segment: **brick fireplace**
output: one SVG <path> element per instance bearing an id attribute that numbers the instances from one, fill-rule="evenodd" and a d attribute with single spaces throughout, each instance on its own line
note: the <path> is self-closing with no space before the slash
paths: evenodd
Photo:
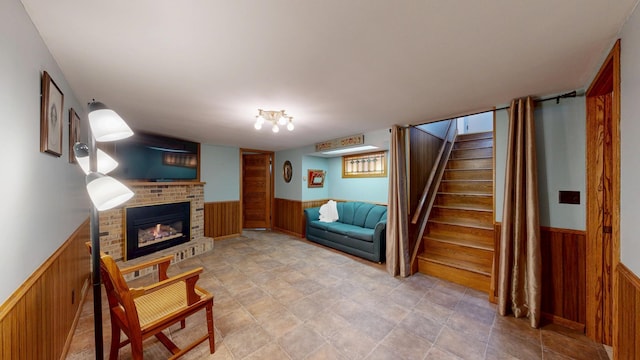
<path id="1" fill-rule="evenodd" d="M 133 182 L 126 184 L 134 191 L 135 196 L 121 208 L 100 212 L 100 234 L 101 250 L 109 254 L 117 261 L 124 261 L 125 250 L 126 246 L 125 241 L 125 209 L 152 205 L 189 202 L 191 214 L 190 223 L 190 240 L 185 243 L 162 250 L 156 253 L 140 257 L 140 262 L 146 258 L 174 254 L 174 262 L 178 262 L 187 258 L 204 253 L 213 249 L 213 238 L 204 237 L 204 183 L 194 182 L 151 183 L 147 182 Z"/>

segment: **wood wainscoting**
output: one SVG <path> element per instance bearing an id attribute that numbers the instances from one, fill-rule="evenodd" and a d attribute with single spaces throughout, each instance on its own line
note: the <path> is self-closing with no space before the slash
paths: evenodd
<path id="1" fill-rule="evenodd" d="M 545 227 L 540 227 L 542 270 L 542 316 L 548 321 L 577 330 L 584 331 L 586 320 L 586 235 L 585 231 Z M 494 224 L 495 248 L 494 264 L 499 264 L 499 242 L 501 223 Z M 494 288 L 497 293 L 497 274 L 494 275 Z M 497 296 L 496 292 L 492 295 Z"/>
<path id="2" fill-rule="evenodd" d="M 279 198 L 275 198 L 274 203 L 274 219 L 273 223 L 274 230 L 281 231 L 296 236 L 305 237 L 305 226 L 304 209 L 312 207 L 317 207 L 326 203 L 328 199 L 306 201 L 292 200 Z"/>
<path id="3" fill-rule="evenodd" d="M 204 235 L 218 240 L 231 237 L 239 236 L 242 232 L 240 205 L 240 201 L 226 201 L 222 202 L 206 202 L 204 205 Z"/>
<path id="4" fill-rule="evenodd" d="M 617 319 L 614 323 L 614 334 L 617 329 L 617 336 L 614 336 L 614 359 L 636 359 L 640 358 L 640 324 L 640 278 L 620 262 L 617 267 L 618 277 L 617 300 L 618 306 Z"/>
<path id="5" fill-rule="evenodd" d="M 90 257 L 85 244 L 89 239 L 89 220 L 87 220 L 64 242 L 62 246 L 43 263 L 0 307 L 0 359 L 60 359 L 66 356 L 80 312 L 85 294 L 89 288 L 90 266 Z"/>

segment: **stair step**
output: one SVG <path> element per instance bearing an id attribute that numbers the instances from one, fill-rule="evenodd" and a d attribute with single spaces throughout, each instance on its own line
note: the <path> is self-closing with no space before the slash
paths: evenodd
<path id="1" fill-rule="evenodd" d="M 442 180 L 438 192 L 456 193 L 481 194 L 491 195 L 493 192 L 493 181 L 489 180 Z"/>
<path id="2" fill-rule="evenodd" d="M 484 238 L 470 237 L 464 237 L 455 235 L 437 234 L 431 234 L 431 233 L 424 236 L 425 241 L 432 242 L 441 242 L 459 246 L 473 248 L 486 251 L 494 251 L 493 242 L 486 242 Z"/>
<path id="3" fill-rule="evenodd" d="M 437 258 L 431 258 L 423 257 L 422 254 L 418 256 L 418 262 L 419 272 L 446 280 L 487 293 L 490 291 L 490 283 L 491 275 L 485 273 L 476 271 L 472 268 L 466 268 L 464 264 L 457 264 L 453 266 L 450 264 L 443 264 L 439 262 Z"/>
<path id="4" fill-rule="evenodd" d="M 480 139 L 466 140 L 461 140 L 457 138 L 454 145 L 454 149 L 470 149 L 474 148 L 493 147 L 493 138 Z"/>
<path id="5" fill-rule="evenodd" d="M 493 155 L 493 147 L 482 147 L 484 148 L 464 149 L 457 149 L 452 151 L 450 159 L 469 159 L 473 158 L 492 157 Z"/>
<path id="6" fill-rule="evenodd" d="M 463 220 L 464 219 L 450 218 L 442 218 L 432 219 L 430 216 L 429 223 L 435 223 L 451 225 L 461 227 L 481 229 L 486 230 L 493 231 L 493 226 L 485 224 L 481 224 L 476 222 Z"/>
<path id="7" fill-rule="evenodd" d="M 428 257 L 439 257 L 442 262 L 447 262 L 455 264 L 465 264 L 467 267 L 475 269 L 477 271 L 490 274 L 493 257 L 493 251 L 471 247 L 463 246 L 449 242 L 431 241 L 428 238 L 425 242 L 424 253 Z"/>
<path id="8" fill-rule="evenodd" d="M 478 158 L 452 159 L 449 159 L 446 166 L 447 169 L 476 169 L 480 168 L 485 169 L 493 167 L 493 159 L 490 157 L 480 157 Z"/>
<path id="9" fill-rule="evenodd" d="M 436 195 L 435 205 L 442 206 L 460 207 L 470 209 L 493 210 L 493 195 L 484 195 L 457 193 L 447 193 L 441 192 Z"/>
<path id="10" fill-rule="evenodd" d="M 492 213 L 494 209 L 488 208 L 469 206 L 466 205 L 468 204 L 445 205 L 439 204 L 434 204 L 433 209 L 442 209 L 439 211 L 444 211 L 448 210 L 451 211 L 455 211 L 457 210 L 469 212 L 488 213 Z"/>
<path id="11" fill-rule="evenodd" d="M 493 180 L 493 168 L 487 168 L 483 169 L 479 168 L 477 169 L 445 169 L 443 177 L 443 180 L 462 180 L 466 179 L 473 180 Z"/>
<path id="12" fill-rule="evenodd" d="M 489 229 L 485 227 L 470 227 L 460 224 L 438 221 L 429 221 L 427 225 L 426 235 L 432 237 L 438 237 L 443 236 L 456 237 L 464 239 L 472 239 L 475 241 L 482 242 L 486 244 L 490 244 L 494 243 L 494 232 L 493 227 Z"/>
<path id="13" fill-rule="evenodd" d="M 477 139 L 488 139 L 486 138 L 492 139 L 493 137 L 493 131 L 488 131 L 484 132 L 478 132 L 472 133 L 458 134 L 457 139 L 460 139 L 461 141 L 465 141 Z"/>
<path id="14" fill-rule="evenodd" d="M 493 211 L 479 210 L 471 209 L 473 210 L 455 208 L 434 206 L 431 211 L 429 221 L 452 222 L 462 224 L 467 226 L 487 228 L 491 229 L 493 225 Z"/>

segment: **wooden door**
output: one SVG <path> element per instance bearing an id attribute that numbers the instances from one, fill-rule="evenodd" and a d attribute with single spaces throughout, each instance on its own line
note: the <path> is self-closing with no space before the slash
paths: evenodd
<path id="1" fill-rule="evenodd" d="M 243 228 L 271 228 L 272 181 L 271 167 L 272 153 L 256 153 L 242 154 L 242 198 Z"/>
<path id="2" fill-rule="evenodd" d="M 619 94 L 619 40 L 597 75 L 586 94 L 587 118 L 587 187 L 587 266 L 586 333 L 592 339 L 609 345 L 613 343 L 615 329 L 613 323 L 615 312 L 615 269 L 619 261 L 619 207 L 620 185 L 619 110 L 620 99 Z"/>

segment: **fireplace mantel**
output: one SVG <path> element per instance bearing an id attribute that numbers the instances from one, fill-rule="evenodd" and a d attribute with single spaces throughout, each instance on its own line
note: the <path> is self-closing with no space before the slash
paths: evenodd
<path id="1" fill-rule="evenodd" d="M 191 181 L 174 181 L 160 182 L 138 181 L 125 181 L 126 185 L 131 186 L 148 186 L 161 185 L 182 186 L 186 185 L 199 186 L 204 186 L 207 182 Z"/>
<path id="2" fill-rule="evenodd" d="M 184 259 L 213 249 L 213 239 L 204 236 L 204 182 L 193 182 L 189 181 L 175 182 L 146 182 L 133 181 L 125 183 L 134 191 L 135 196 L 121 208 L 113 209 L 100 213 L 100 234 L 101 250 L 108 253 L 117 261 L 123 261 L 125 242 L 125 229 L 124 208 L 131 207 L 189 201 L 191 205 L 191 222 L 190 241 L 175 247 L 176 251 L 175 258 L 176 262 Z M 196 245 L 197 249 L 187 248 L 189 244 Z M 167 252 L 174 248 L 168 248 Z M 205 246 L 202 245 L 204 239 Z"/>

